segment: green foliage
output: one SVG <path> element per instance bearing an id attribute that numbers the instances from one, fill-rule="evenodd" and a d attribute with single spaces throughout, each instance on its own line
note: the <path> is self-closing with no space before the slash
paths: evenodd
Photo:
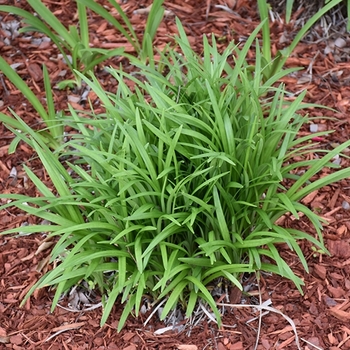
<path id="1" fill-rule="evenodd" d="M 263 70 L 264 80 L 267 80 L 282 70 L 286 61 L 300 41 L 309 30 L 322 16 L 341 2 L 343 0 L 331 0 L 311 18 L 307 22 L 303 28 L 299 31 L 290 45 L 282 50 L 277 52 L 276 57 L 271 58 L 271 44 L 269 23 L 268 18 L 269 18 L 268 13 L 269 6 L 265 0 L 257 0 L 261 20 L 264 24 L 262 30 L 262 58 L 261 64 L 264 69 Z M 293 0 L 287 0 L 286 5 L 286 17 L 289 21 L 293 4 Z M 272 60 L 274 64 L 270 64 Z M 349 4 L 350 0 L 348 0 Z"/>
<path id="2" fill-rule="evenodd" d="M 29 12 L 14 6 L 0 5 L 0 12 L 12 13 L 19 16 L 24 19 L 25 27 L 21 28 L 20 32 L 39 32 L 44 34 L 52 40 L 62 54 L 65 62 L 73 73 L 77 70 L 85 75 L 92 70 L 100 63 L 111 57 L 124 54 L 124 48 L 119 48 L 111 50 L 90 47 L 89 32 L 87 12 L 87 7 L 99 14 L 125 36 L 126 39 L 131 43 L 142 60 L 146 61 L 154 36 L 163 17 L 164 11 L 162 4 L 164 0 L 155 0 L 149 14 L 142 43 L 139 42 L 135 32 L 128 18 L 118 3 L 114 0 L 109 0 L 110 4 L 116 8 L 128 30 L 105 9 L 93 0 L 77 0 L 78 18 L 78 25 L 72 25 L 67 28 L 65 28 L 56 16 L 39 0 L 27 0 L 29 4 L 38 16 L 36 16 Z M 75 73 L 75 80 L 69 80 L 63 81 L 58 84 L 60 88 L 77 85 L 80 88 L 81 81 L 80 76 Z"/>
<path id="3" fill-rule="evenodd" d="M 347 31 L 350 31 L 350 0 L 344 0 L 345 4 L 346 2 L 347 14 L 347 19 L 348 17 L 347 26 Z"/>
<path id="4" fill-rule="evenodd" d="M 45 66 L 43 68 L 43 72 L 45 92 L 47 111 L 39 100 L 26 84 L 9 64 L 0 56 L 0 71 L 19 89 L 43 120 L 46 125 L 46 129 L 43 129 L 38 132 L 38 136 L 42 138 L 50 148 L 55 149 L 61 144 L 63 137 L 63 112 L 56 112 L 55 110 L 52 92 L 48 72 Z M 0 113 L 0 121 L 19 130 L 24 131 L 21 124 L 15 119 L 10 117 L 4 113 Z M 21 137 L 16 137 L 12 142 L 9 151 L 10 153 L 14 151 Z"/>
<path id="5" fill-rule="evenodd" d="M 81 4 L 89 8 L 113 25 L 117 30 L 121 32 L 128 41 L 134 48 L 142 62 L 146 62 L 149 57 L 149 53 L 153 51 L 153 47 L 152 42 L 156 34 L 158 28 L 163 18 L 164 12 L 163 4 L 164 0 L 155 0 L 152 2 L 152 6 L 147 19 L 142 41 L 139 40 L 133 27 L 129 19 L 120 6 L 115 0 L 108 0 L 111 5 L 115 8 L 123 21 L 124 25 L 127 27 L 127 31 L 110 13 L 110 12 L 96 2 L 91 0 L 76 0 Z"/>
<path id="6" fill-rule="evenodd" d="M 60 238 L 52 252 L 52 261 L 60 262 L 57 267 L 43 276 L 29 292 L 27 299 L 37 287 L 56 286 L 53 309 L 63 293 L 83 280 L 98 287 L 104 296 L 104 311 L 101 324 L 105 323 L 117 297 L 125 306 L 119 324 L 120 331 L 130 313 L 138 315 L 143 296 L 149 295 L 156 300 L 167 299 L 162 313 L 162 319 L 177 305 L 182 305 L 189 318 L 199 298 L 208 303 L 220 324 L 220 314 L 213 297 L 205 286 L 221 277 L 240 288 L 240 277 L 244 272 L 265 271 L 279 274 L 293 281 L 300 291 L 303 282 L 281 257 L 275 245 L 284 241 L 295 252 L 306 270 L 308 266 L 297 241 L 308 239 L 315 248 L 326 252 L 321 236 L 321 222 L 318 216 L 298 201 L 316 189 L 349 176 L 350 169 L 343 169 L 312 182 L 313 176 L 326 166 L 335 166 L 329 161 L 350 144 L 350 140 L 332 151 L 312 150 L 319 156 L 307 161 L 305 144 L 313 135 L 298 138 L 298 132 L 307 119 L 296 112 L 303 107 L 303 93 L 291 103 L 284 100 L 284 86 L 273 87 L 278 79 L 289 71 L 281 72 L 264 81 L 259 45 L 256 50 L 257 62 L 253 73 L 246 60 L 246 55 L 263 24 L 254 31 L 242 49 L 231 43 L 221 55 L 217 50 L 214 35 L 211 44 L 203 37 L 203 58 L 193 51 L 181 23 L 177 21 L 179 32 L 176 49 L 161 53 L 160 61 L 148 66 L 136 58 L 133 62 L 138 74 L 127 74 L 121 70 L 109 69 L 110 74 L 118 81 L 118 90 L 114 94 L 105 92 L 91 72 L 90 79 L 75 71 L 93 89 L 105 106 L 106 112 L 97 116 L 94 112 L 83 117 L 70 108 L 72 121 L 71 126 L 77 130 L 66 145 L 52 154 L 42 138 L 17 117 L 20 132 L 11 130 L 36 151 L 55 187 L 55 194 L 26 166 L 27 173 L 43 196 L 38 198 L 7 194 L 0 195 L 13 201 L 0 208 L 15 206 L 32 215 L 50 221 L 51 225 L 36 225 L 19 228 L 23 233 L 47 231 Z M 318 240 L 305 232 L 276 226 L 276 220 L 286 213 L 292 213 L 297 219 L 301 213 L 308 217 L 318 233 Z M 294 183 L 288 189 L 283 186 L 284 178 Z M 307 169 L 302 175 L 297 175 L 296 169 Z M 304 161 L 290 162 L 296 155 Z M 12 229 L 2 233 L 14 233 L 19 229 Z M 136 86 L 130 91 L 128 81 Z M 234 66 L 228 60 L 235 56 Z M 66 160 L 64 167 L 61 163 L 62 155 Z M 70 166 L 72 175 L 65 169 Z"/>
<path id="7" fill-rule="evenodd" d="M 121 32 L 134 47 L 141 60 L 146 63 L 149 55 L 153 55 L 152 41 L 163 18 L 164 10 L 162 6 L 163 0 L 154 0 L 146 25 L 142 42 L 140 43 L 129 20 L 118 3 L 114 0 L 110 0 L 110 4 L 116 8 L 127 29 L 127 30 L 106 10 L 94 1 L 90 0 L 77 0 L 78 18 L 78 26 L 70 26 L 67 30 L 59 20 L 40 0 L 27 0 L 36 15 L 17 7 L 5 5 L 0 5 L 0 12 L 12 13 L 21 17 L 26 25 L 19 32 L 29 32 L 34 31 L 43 33 L 52 40 L 61 53 L 66 63 L 74 75 L 75 80 L 66 80 L 58 83 L 59 88 L 71 87 L 75 85 L 81 87 L 81 75 L 76 74 L 77 71 L 87 76 L 100 63 L 114 56 L 124 54 L 124 48 L 109 50 L 90 47 L 87 7 L 99 14 Z M 63 140 L 64 124 L 63 111 L 55 111 L 51 86 L 46 66 L 43 68 L 47 111 L 44 106 L 19 76 L 1 56 L 0 58 L 0 69 L 5 75 L 22 93 L 38 113 L 46 125 L 45 129 L 39 131 L 38 135 L 42 138 L 51 149 L 57 149 Z M 23 126 L 14 119 L 0 112 L 0 121 L 19 130 L 24 131 Z M 14 151 L 20 139 L 16 137 L 10 146 L 10 152 Z"/>
<path id="8" fill-rule="evenodd" d="M 289 23 L 293 9 L 294 0 L 286 0 L 286 22 Z M 348 18 L 347 25 L 347 29 L 349 32 L 350 28 L 350 0 L 342 0 L 342 2 L 346 5 L 347 9 Z M 331 0 L 325 0 L 325 5 L 333 1 Z M 310 4 L 311 6 L 311 3 Z"/>

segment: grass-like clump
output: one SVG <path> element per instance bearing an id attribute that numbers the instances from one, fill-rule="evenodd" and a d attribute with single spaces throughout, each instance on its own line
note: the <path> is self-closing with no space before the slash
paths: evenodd
<path id="1" fill-rule="evenodd" d="M 105 108 L 105 113 L 97 115 L 93 112 L 83 116 L 71 109 L 71 125 L 77 132 L 71 135 L 70 141 L 53 152 L 37 134 L 19 120 L 26 133 L 14 132 L 35 149 L 55 187 L 55 194 L 26 166 L 26 171 L 43 196 L 39 198 L 6 194 L 15 201 L 2 207 L 14 205 L 38 217 L 50 221 L 51 225 L 22 227 L 21 232 L 41 232 L 46 229 L 59 238 L 52 252 L 52 261 L 58 262 L 57 266 L 41 278 L 29 292 L 28 296 L 37 288 L 53 285 L 56 289 L 53 306 L 57 305 L 60 295 L 85 280 L 91 288 L 97 287 L 103 296 L 104 312 L 101 323 L 105 322 L 117 299 L 125 305 L 118 327 L 122 328 L 131 312 L 138 314 L 144 295 L 150 296 L 156 301 L 166 299 L 161 317 L 165 318 L 176 305 L 182 305 L 189 318 L 200 298 L 210 306 L 219 322 L 221 316 L 207 285 L 221 277 L 241 289 L 241 275 L 246 272 L 265 271 L 279 274 L 293 281 L 300 291 L 303 282 L 280 256 L 276 243 L 286 243 L 295 252 L 307 271 L 307 263 L 297 241 L 305 238 L 324 251 L 319 217 L 299 201 L 310 192 L 350 175 L 347 168 L 312 182 L 314 175 L 326 166 L 330 166 L 332 158 L 350 144 L 346 143 L 329 152 L 317 150 L 319 157 L 307 161 L 308 148 L 304 145 L 316 134 L 299 138 L 297 133 L 308 118 L 297 113 L 303 106 L 303 93 L 288 103 L 283 85 L 276 85 L 277 80 L 290 71 L 280 71 L 267 78 L 263 76 L 259 46 L 256 47 L 257 64 L 251 67 L 246 60 L 247 52 L 255 41 L 260 25 L 241 48 L 232 43 L 220 55 L 213 36 L 211 42 L 204 36 L 202 57 L 192 50 L 181 24 L 177 21 L 179 31 L 175 50 L 168 48 L 160 54 L 160 61 L 147 64 L 137 59 L 131 60 L 138 74 L 127 74 L 121 69 L 109 69 L 109 73 L 118 81 L 116 93 L 106 93 L 92 73 L 88 77 L 76 72 L 95 91 Z M 299 230 L 280 227 L 275 223 L 285 213 L 292 213 L 297 219 L 301 213 L 307 217 L 315 228 L 319 239 Z M 283 184 L 287 178 L 292 184 L 288 189 Z M 295 170 L 300 168 L 306 169 L 300 176 Z M 294 157 L 302 160 L 292 163 Z"/>

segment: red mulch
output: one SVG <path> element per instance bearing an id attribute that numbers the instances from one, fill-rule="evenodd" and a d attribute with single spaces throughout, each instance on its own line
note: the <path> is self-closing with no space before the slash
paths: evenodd
<path id="1" fill-rule="evenodd" d="M 121 333 L 115 332 L 123 305 L 116 304 L 106 324 L 100 329 L 101 308 L 86 312 L 71 312 L 59 307 L 50 313 L 53 291 L 43 289 L 34 293 L 22 309 L 18 305 L 28 290 L 49 267 L 48 260 L 50 249 L 38 250 L 45 236 L 37 235 L 17 237 L 0 236 L 0 349 L 121 349 L 125 350 L 148 349 L 207 349 L 230 350 L 253 349 L 258 335 L 260 340 L 257 349 L 297 349 L 292 327 L 281 315 L 271 312 L 264 314 L 259 329 L 258 310 L 251 308 L 235 308 L 226 314 L 223 320 L 224 325 L 219 329 L 212 323 L 204 320 L 198 325 L 179 333 L 154 334 L 155 330 L 164 326 L 155 315 L 147 326 L 142 325 L 148 315 L 137 318 L 130 317 Z M 271 299 L 271 306 L 290 317 L 295 323 L 302 349 L 350 349 L 350 211 L 342 208 L 342 201 L 350 202 L 350 183 L 348 179 L 322 189 L 305 199 L 305 204 L 319 211 L 328 222 L 324 229 L 324 238 L 332 257 L 314 251 L 308 242 L 301 245 L 310 267 L 309 275 L 305 272 L 294 254 L 282 245 L 278 248 L 285 260 L 305 282 L 304 295 L 300 295 L 292 283 L 278 276 L 261 274 L 260 285 L 262 302 Z M 327 111 L 309 110 L 310 115 L 319 117 L 314 122 L 323 130 L 336 130 L 323 138 L 320 146 L 331 147 L 348 139 L 350 133 L 349 122 L 350 100 L 350 66 L 346 47 L 336 47 L 333 42 L 340 37 L 349 43 L 348 35 L 334 32 L 318 41 L 321 30 L 318 26 L 299 47 L 288 61 L 287 66 L 302 66 L 306 69 L 283 80 L 289 91 L 296 93 L 308 88 L 307 101 L 320 104 L 336 109 Z M 195 49 L 201 53 L 202 35 L 215 34 L 223 48 L 232 40 L 244 40 L 259 22 L 255 2 L 246 0 L 225 0 L 235 10 L 231 14 L 216 5 L 225 5 L 224 0 L 165 0 L 165 7 L 181 19 Z M 19 63 L 17 71 L 40 98 L 44 96 L 41 68 L 43 61 L 48 68 L 53 86 L 58 82 L 70 76 L 61 74 L 66 68 L 52 44 L 34 43 L 29 35 L 16 35 L 16 31 L 3 26 L 18 18 L 0 13 L 0 53 L 10 64 Z M 0 123 L 0 187 L 2 192 L 37 194 L 33 185 L 25 181 L 22 163 L 29 165 L 39 177 L 49 183 L 46 173 L 28 146 L 21 144 L 14 154 L 7 153 L 13 135 Z M 0 74 L 0 111 L 5 112 L 9 106 L 31 126 L 41 122 L 18 90 Z M 119 47 L 125 44 L 124 38 L 97 16 L 89 14 L 93 45 L 101 47 Z M 296 31 L 293 25 L 277 22 L 271 25 L 273 52 L 289 43 Z M 66 26 L 75 22 L 75 1 L 44 1 Z M 133 11 L 147 7 L 151 1 L 128 0 L 122 5 L 141 37 L 146 16 Z M 0 213 L 0 231 L 36 221 L 13 208 Z M 170 14 L 164 19 L 154 44 L 161 49 L 176 30 L 174 16 Z M 54 89 L 56 109 L 64 109 L 73 96 L 79 97 L 79 91 L 61 91 Z M 307 221 L 284 217 L 281 224 L 296 227 L 315 235 Z M 236 303 L 259 304 L 254 278 L 251 282 L 255 289 L 250 296 L 237 298 Z M 106 89 L 112 89 L 116 82 L 101 70 L 97 72 Z M 14 6 L 29 9 L 25 1 L 12 2 Z M 123 59 L 115 58 L 106 64 L 117 66 Z M 18 173 L 17 179 L 8 176 L 14 167 Z M 342 166 L 348 166 L 348 161 L 342 158 Z M 77 108 L 84 108 L 77 103 L 72 104 Z M 92 101 L 97 98 L 90 92 Z M 0 0 L 2 5 L 9 0 Z M 133 49 L 127 44 L 128 52 Z M 305 128 L 302 133 L 310 132 Z M 42 36 L 33 34 L 37 38 Z"/>

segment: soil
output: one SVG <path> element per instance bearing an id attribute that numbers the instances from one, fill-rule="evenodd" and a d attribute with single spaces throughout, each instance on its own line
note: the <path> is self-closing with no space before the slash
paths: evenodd
<path id="1" fill-rule="evenodd" d="M 253 287 L 249 295 L 238 295 L 236 304 L 267 305 L 275 309 L 260 313 L 258 307 L 234 307 L 226 309 L 222 327 L 218 328 L 210 319 L 204 317 L 200 322 L 188 324 L 181 332 L 170 331 L 159 334 L 154 331 L 165 327 L 155 314 L 145 326 L 145 321 L 149 314 L 129 318 L 123 330 L 118 334 L 116 329 L 123 305 L 116 304 L 106 324 L 100 328 L 101 307 L 92 310 L 72 312 L 65 299 L 51 313 L 52 289 L 42 289 L 35 292 L 22 308 L 19 305 L 27 291 L 49 268 L 50 247 L 42 244 L 44 238 L 40 234 L 25 236 L 0 236 L 0 349 L 107 349 L 111 350 L 162 349 L 216 349 L 220 350 L 267 349 L 298 349 L 292 324 L 296 329 L 301 349 L 350 349 L 350 209 L 350 180 L 346 179 L 318 191 L 304 199 L 304 203 L 317 210 L 326 221 L 323 232 L 324 239 L 331 256 L 316 250 L 308 243 L 302 242 L 301 246 L 309 266 L 309 273 L 305 272 L 295 254 L 283 245 L 278 247 L 280 253 L 295 273 L 305 281 L 302 296 L 291 282 L 276 275 L 260 274 L 259 282 L 254 275 L 245 284 Z M 300 66 L 304 69 L 282 80 L 293 97 L 307 88 L 306 101 L 321 104 L 331 108 L 327 110 L 309 109 L 308 113 L 320 130 L 334 131 L 317 140 L 321 147 L 329 149 L 349 138 L 350 87 L 349 37 L 345 30 L 346 24 L 338 22 L 333 32 L 326 24 L 340 16 L 338 11 L 332 18 L 327 17 L 313 29 L 297 47 L 285 66 Z M 214 34 L 223 49 L 231 40 L 244 41 L 259 23 L 256 1 L 240 0 L 173 0 L 165 2 L 165 7 L 169 12 L 162 22 L 155 40 L 156 47 L 160 49 L 170 40 L 168 36 L 176 33 L 174 14 L 180 18 L 196 51 L 201 52 L 202 36 Z M 45 63 L 50 75 L 57 110 L 66 109 L 68 101 L 77 109 L 85 107 L 79 103 L 80 91 L 59 90 L 54 87 L 60 81 L 69 78 L 69 72 L 52 43 L 38 40 L 43 36 L 35 33 L 18 34 L 16 24 L 19 18 L 0 12 L 0 53 L 11 64 L 15 64 L 16 70 L 39 98 L 44 99 L 44 91 L 41 65 Z M 7 154 L 14 135 L 0 123 L 0 187 L 2 193 L 24 193 L 31 196 L 38 196 L 35 186 L 27 181 L 23 169 L 23 164 L 27 165 L 49 185 L 51 181 L 30 147 L 21 143 L 14 153 Z M 4 76 L 0 74 L 0 111 L 7 113 L 10 106 L 27 124 L 35 127 L 40 125 L 40 120 L 23 96 Z M 89 13 L 92 46 L 110 48 L 125 46 L 128 52 L 134 52 L 125 38 L 97 15 Z M 295 11 L 289 24 L 284 23 L 283 15 L 271 24 L 272 53 L 289 44 L 303 22 L 301 6 Z M 122 6 L 141 38 L 150 1 L 123 1 Z M 76 22 L 75 0 L 56 1 L 42 0 L 66 27 Z M 0 232 L 13 227 L 34 223 L 36 219 L 12 208 L 0 212 Z M 316 235 L 305 218 L 296 219 L 287 215 L 280 221 L 281 225 L 296 227 L 310 234 Z M 112 90 L 116 82 L 101 69 L 96 72 L 106 89 Z M 31 10 L 26 1 L 12 1 L 12 5 Z M 106 65 L 118 66 L 123 58 L 113 58 Z M 340 157 L 340 166 L 347 167 L 349 163 L 345 157 Z M 299 136 L 310 132 L 308 124 Z M 0 0 L 1 4 L 9 4 L 10 0 Z M 97 97 L 90 93 L 89 98 L 93 101 Z M 254 49 L 249 55 L 254 61 Z M 328 173 L 328 167 L 319 176 Z"/>

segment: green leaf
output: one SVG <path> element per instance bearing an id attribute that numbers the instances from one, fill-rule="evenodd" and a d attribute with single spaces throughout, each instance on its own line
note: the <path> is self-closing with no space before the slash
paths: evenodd
<path id="1" fill-rule="evenodd" d="M 5 60 L 0 55 L 0 69 L 3 73 L 21 92 L 28 100 L 29 102 L 38 113 L 44 121 L 50 120 L 45 109 L 38 99 L 35 95 L 25 83 L 15 71 L 15 70 L 11 68 Z M 11 125 L 16 126 L 20 125 L 18 123 Z M 0 10 L 1 12 L 1 5 Z M 17 128 L 20 129 L 22 128 Z"/>
<path id="2" fill-rule="evenodd" d="M 27 1 L 37 14 L 50 25 L 51 28 L 56 32 L 58 36 L 62 38 L 67 42 L 70 47 L 74 47 L 76 44 L 76 42 L 72 37 L 69 32 L 58 19 L 41 1 L 35 0 L 27 0 Z"/>

